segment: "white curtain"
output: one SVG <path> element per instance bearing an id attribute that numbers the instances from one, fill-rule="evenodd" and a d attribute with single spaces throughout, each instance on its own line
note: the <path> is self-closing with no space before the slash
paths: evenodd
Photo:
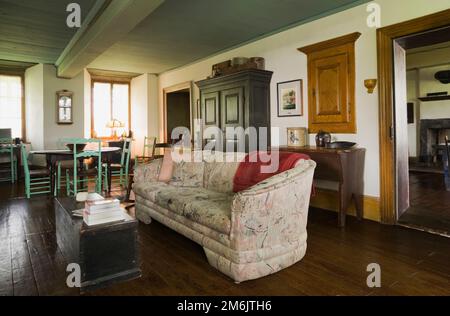
<path id="1" fill-rule="evenodd" d="M 93 127 L 97 137 L 106 137 L 111 136 L 111 129 L 107 127 L 108 122 L 114 119 L 116 119 L 125 124 L 124 128 L 118 128 L 116 132 L 119 137 L 123 132 L 128 130 L 129 112 L 129 85 L 125 84 L 97 82 L 94 82 L 93 95 L 93 109 L 94 125 Z"/>
<path id="2" fill-rule="evenodd" d="M 15 76 L 10 76 L 0 75 L 0 128 L 11 128 L 12 132 L 12 137 L 17 137 L 22 138 L 22 98 L 21 77 Z"/>

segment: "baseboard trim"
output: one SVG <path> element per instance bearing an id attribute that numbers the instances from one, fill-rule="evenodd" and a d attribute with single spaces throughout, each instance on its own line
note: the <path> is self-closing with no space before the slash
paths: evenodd
<path id="1" fill-rule="evenodd" d="M 322 209 L 331 210 L 337 212 L 339 203 L 338 194 L 339 192 L 327 189 L 317 188 L 315 190 L 316 194 L 311 199 L 310 205 Z M 363 202 L 364 204 L 364 218 L 375 221 L 380 222 L 380 202 L 378 197 L 364 196 Z M 352 201 L 348 210 L 348 214 L 354 216 L 356 215 L 356 212 L 354 202 Z"/>

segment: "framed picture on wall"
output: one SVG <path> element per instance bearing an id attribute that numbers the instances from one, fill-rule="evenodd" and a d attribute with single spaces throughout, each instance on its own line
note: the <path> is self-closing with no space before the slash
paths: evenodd
<path id="1" fill-rule="evenodd" d="M 56 92 L 56 123 L 59 124 L 72 124 L 73 122 L 72 106 L 73 102 L 73 92 L 67 91 L 68 90 L 64 90 Z"/>
<path id="2" fill-rule="evenodd" d="M 278 117 L 297 116 L 303 116 L 303 106 L 302 79 L 297 79 L 299 80 L 294 80 L 277 83 L 277 101 Z"/>
<path id="3" fill-rule="evenodd" d="M 307 128 L 303 127 L 294 127 L 290 128 L 287 128 L 287 145 L 290 147 L 302 147 L 307 145 Z"/>

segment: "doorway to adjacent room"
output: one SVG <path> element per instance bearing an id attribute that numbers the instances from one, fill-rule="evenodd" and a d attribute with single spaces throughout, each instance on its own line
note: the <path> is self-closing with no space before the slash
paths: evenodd
<path id="1" fill-rule="evenodd" d="M 450 228 L 450 190 L 445 184 L 448 177 L 448 163 L 444 141 L 450 128 L 442 125 L 450 121 L 450 86 L 441 77 L 450 70 L 450 23 L 450 9 L 436 14 L 386 27 L 378 30 L 379 75 L 380 83 L 380 127 L 381 167 L 381 217 L 383 222 L 397 224 L 449 236 Z"/>
<path id="2" fill-rule="evenodd" d="M 193 117 L 191 95 L 191 81 L 183 84 L 178 85 L 164 89 L 164 112 L 165 120 L 164 134 L 166 142 L 173 142 L 180 139 L 180 135 L 175 135 L 176 131 L 173 130 L 177 127 L 184 127 L 192 132 L 192 121 Z"/>

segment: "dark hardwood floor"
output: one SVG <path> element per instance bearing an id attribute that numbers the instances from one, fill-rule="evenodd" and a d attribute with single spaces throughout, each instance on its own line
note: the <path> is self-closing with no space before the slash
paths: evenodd
<path id="1" fill-rule="evenodd" d="M 423 172 L 409 172 L 410 192 L 410 208 L 399 218 L 399 223 L 412 227 L 448 236 L 450 237 L 450 192 L 445 190 L 443 174 Z"/>
<path id="2" fill-rule="evenodd" d="M 143 274 L 141 278 L 91 292 L 86 295 L 324 295 L 450 295 L 450 239 L 440 236 L 396 226 L 386 226 L 366 220 L 360 222 L 350 217 L 344 230 L 336 227 L 336 213 L 311 208 L 308 223 L 308 249 L 302 261 L 273 275 L 237 284 L 213 268 L 208 263 L 201 247 L 188 239 L 155 221 L 149 225 L 139 224 L 139 241 L 142 261 L 141 265 Z M 54 220 L 53 199 L 49 196 L 35 197 L 29 200 L 19 197 L 24 188 L 0 183 L 0 295 L 78 295 L 77 290 L 66 288 L 66 261 L 56 243 Z M 381 288 L 373 289 L 366 287 L 367 265 L 373 262 L 381 265 Z"/>

